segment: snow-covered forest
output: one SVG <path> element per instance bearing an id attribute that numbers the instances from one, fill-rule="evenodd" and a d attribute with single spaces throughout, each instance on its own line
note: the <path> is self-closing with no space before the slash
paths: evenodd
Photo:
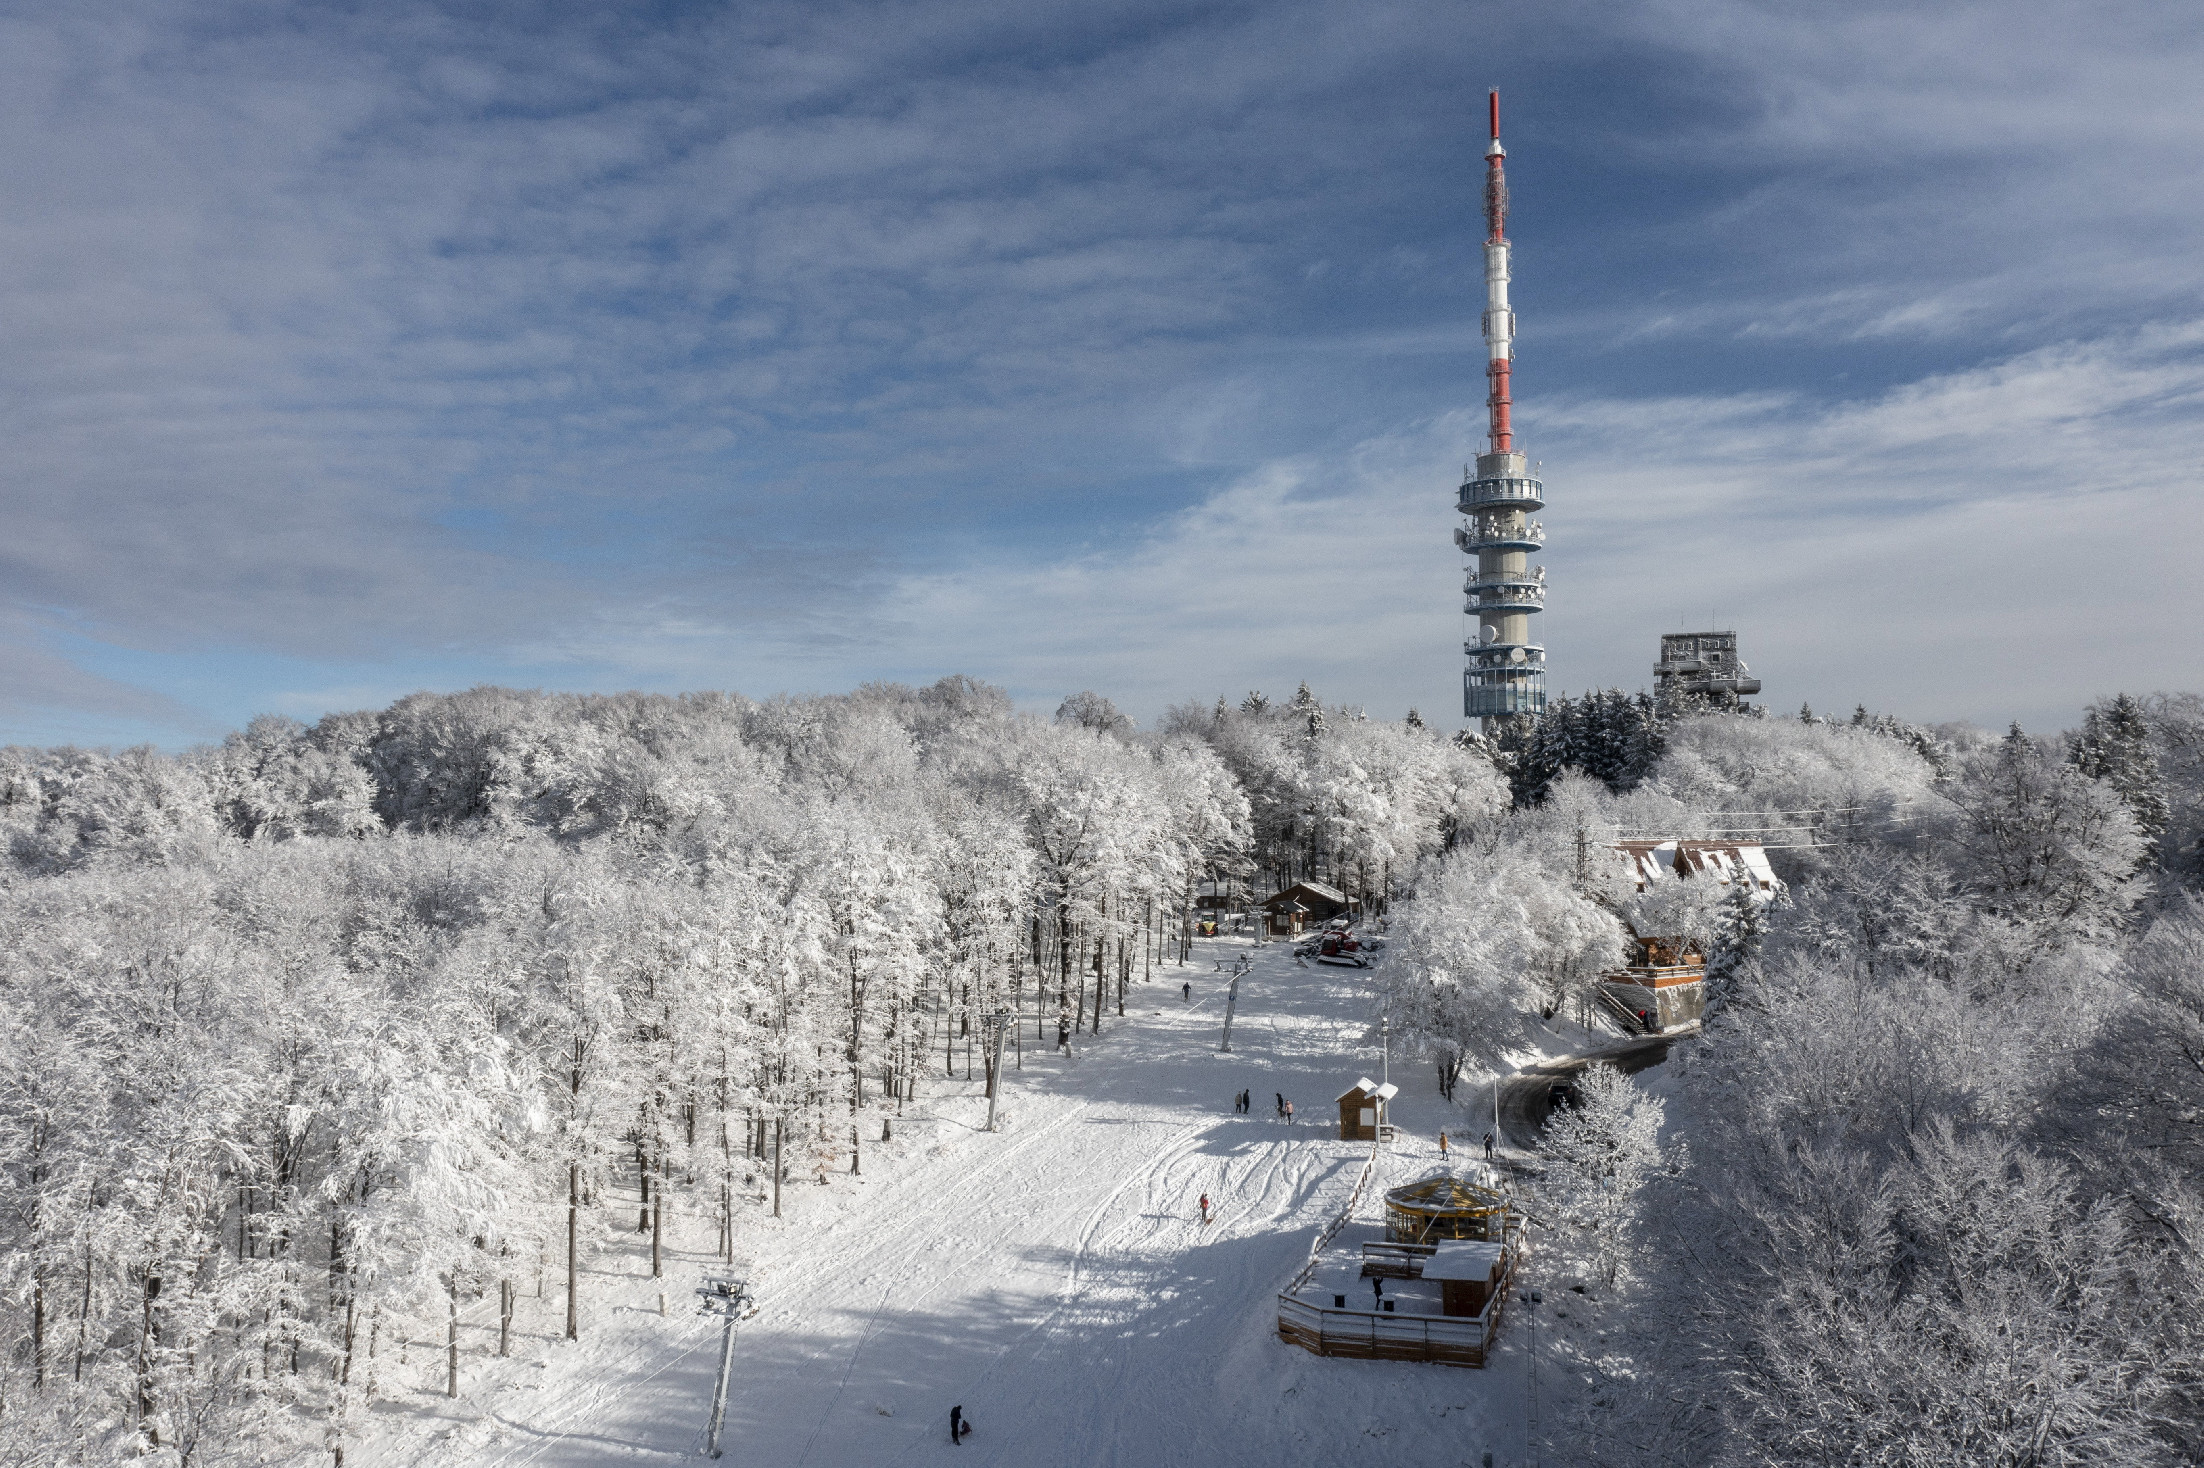
<path id="1" fill-rule="evenodd" d="M 1080 1049 L 1112 1035 L 1134 980 L 1183 956 L 1204 884 L 1332 883 L 1390 923 L 1370 999 L 1443 1097 L 1554 1015 L 1591 1018 L 1590 989 L 1637 929 L 1694 937 L 1711 956 L 1707 1035 L 1677 1051 L 1665 1104 L 1602 1076 L 1552 1154 L 1549 1257 L 1592 1259 L 1614 1317 L 1606 1348 L 1583 1359 L 1570 1447 L 1607 1462 L 2158 1463 L 2198 1453 L 2204 1067 L 2204 699 L 2106 700 L 2069 736 L 1667 709 L 1612 693 L 1563 704 L 1531 742 L 1500 748 L 1297 696 L 1184 704 L 1144 731 L 1091 692 L 1036 720 L 987 685 L 956 679 L 813 700 L 551 696 L 485 688 L 302 725 L 274 718 L 187 754 L 11 749 L 0 754 L 0 1272 L 0 1463 L 339 1461 L 404 1349 L 444 1351 L 449 1392 L 464 1392 L 458 1314 L 552 1301 L 572 1337 L 592 1331 L 586 1219 L 618 1213 L 656 1247 L 673 1222 L 710 1227 L 726 1258 L 790 1187 L 856 1172 L 930 1085 L 988 1070 L 987 1016 L 1010 1013 L 1015 1046 Z M 1788 896 L 1769 910 L 1707 890 L 1633 894 L 1603 852 L 1622 833 L 1689 836 L 1773 812 L 1797 835 L 1776 853 Z"/>
<path id="2" fill-rule="evenodd" d="M 746 1208 L 778 1210 L 782 1186 L 864 1166 L 865 1148 L 934 1077 L 989 1064 L 983 1016 L 1016 1013 L 1018 1044 L 1077 1045 L 1113 1025 L 1132 975 L 1180 955 L 1203 879 L 1324 877 L 1382 904 L 1430 857 L 1504 804 L 1492 761 L 1413 723 L 1383 724 L 1299 698 L 1180 713 L 1150 738 L 1092 693 L 1070 699 L 1052 722 L 1016 716 L 1000 691 L 957 679 L 814 700 L 546 696 L 485 688 L 302 725 L 266 717 L 218 746 L 182 754 L 11 749 L 0 755 L 0 817 L 8 840 L 0 969 L 0 1241 L 6 1348 L 0 1363 L 0 1462 L 94 1461 L 138 1441 L 192 1460 L 336 1448 L 375 1394 L 390 1342 L 444 1340 L 463 1305 L 547 1289 L 565 1301 L 567 1333 L 587 1330 L 584 1213 L 628 1208 L 659 1237 L 667 1208 L 708 1211 L 731 1258 Z"/>
<path id="3" fill-rule="evenodd" d="M 1672 1052 L 1662 1099 L 1597 1070 L 1544 1149 L 1549 1275 L 1610 1285 L 1602 1334 L 1570 1363 L 1581 1394 L 1556 1441 L 1582 1461 L 1621 1464 L 2173 1465 L 2204 1456 L 2204 812 L 2204 700 L 2184 695 L 2103 700 L 2065 737 L 1922 729 L 1860 711 L 1850 719 L 1710 717 L 1650 724 L 1631 757 L 1561 758 L 1532 773 L 1544 798 L 1434 862 L 1397 930 L 1417 961 L 1391 970 L 1396 1009 L 1421 1004 L 1430 1047 L 1443 1058 L 1486 1041 L 1530 1006 L 1555 1007 L 1611 956 L 1603 915 L 1650 902 L 1581 867 L 1579 832 L 1596 844 L 1635 829 L 1689 836 L 1732 811 L 1818 821 L 1776 856 L 1788 895 L 1769 910 L 1674 883 L 1638 930 L 1689 933 L 1710 956 L 1706 1033 Z"/>

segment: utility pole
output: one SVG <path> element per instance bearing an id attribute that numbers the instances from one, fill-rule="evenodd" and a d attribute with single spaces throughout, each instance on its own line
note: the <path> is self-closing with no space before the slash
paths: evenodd
<path id="1" fill-rule="evenodd" d="M 703 1312 L 718 1315 L 723 1319 L 723 1339 L 707 1434 L 707 1455 L 715 1460 L 721 1457 L 720 1440 L 730 1380 L 736 1322 L 744 1309 L 751 1303 L 747 1281 L 728 1276 L 706 1276 L 704 1286 L 696 1292 L 703 1297 Z"/>
<path id="2" fill-rule="evenodd" d="M 1390 1093 L 1389 1068 L 1389 1010 L 1381 1014 L 1381 1092 Z M 1379 1118 L 1380 1124 L 1389 1123 L 1389 1095 L 1381 1093 Z M 1385 1135 L 1381 1128 L 1379 1136 Z"/>
<path id="3" fill-rule="evenodd" d="M 1005 1032 L 1015 1021 L 1015 1015 L 1010 1010 L 999 1010 L 985 1016 L 985 1022 L 992 1027 L 992 1062 L 990 1068 L 988 1089 L 989 1109 L 986 1129 L 991 1133 L 996 1130 L 997 1104 L 1002 1081 L 1002 1057 Z"/>
<path id="4" fill-rule="evenodd" d="M 1231 1053 L 1230 1034 L 1236 1005 L 1237 991 L 1242 977 L 1248 973 L 1252 966 L 1251 955 L 1242 954 L 1232 974 L 1228 990 L 1222 1042 L 1220 1046 L 1220 1053 Z"/>

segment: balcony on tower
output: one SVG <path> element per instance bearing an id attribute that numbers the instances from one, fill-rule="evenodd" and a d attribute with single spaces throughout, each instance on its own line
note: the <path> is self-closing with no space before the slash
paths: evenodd
<path id="1" fill-rule="evenodd" d="M 1457 527 L 1453 535 L 1457 546 L 1466 553 L 1474 554 L 1482 550 L 1534 552 L 1544 545 L 1546 534 L 1543 523 L 1523 521 L 1518 516 L 1500 515 L 1488 519 L 1473 519 L 1469 525 Z"/>
<path id="2" fill-rule="evenodd" d="M 1480 509 L 1503 509 L 1536 512 L 1544 507 L 1541 480 L 1528 475 L 1496 475 L 1467 479 L 1461 487 L 1457 507 L 1459 512 L 1466 515 Z M 1499 457 L 1520 458 L 1517 454 Z"/>
<path id="3" fill-rule="evenodd" d="M 1542 610 L 1546 594 L 1544 567 L 1534 567 L 1520 570 L 1471 571 L 1463 584 L 1466 595 L 1465 611 L 1471 614 L 1486 612 L 1536 612 Z"/>
<path id="4" fill-rule="evenodd" d="M 1540 716 L 1546 708 L 1544 648 L 1538 645 L 1470 642 L 1464 648 L 1471 661 L 1464 674 L 1465 717 Z"/>

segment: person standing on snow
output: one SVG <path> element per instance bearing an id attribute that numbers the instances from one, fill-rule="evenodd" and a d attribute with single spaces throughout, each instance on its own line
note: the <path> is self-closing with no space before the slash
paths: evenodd
<path id="1" fill-rule="evenodd" d="M 1285 1115 L 1286 1103 L 1282 1093 L 1275 1093 L 1275 1114 L 1281 1118 Z"/>
<path id="2" fill-rule="evenodd" d="M 963 1422 L 961 1404 L 952 1407 L 950 1415 L 952 1442 L 961 1445 L 961 1439 L 966 1428 Z"/>
<path id="3" fill-rule="evenodd" d="M 1289 1125 L 1293 1123 L 1294 1111 L 1293 1103 L 1288 1099 L 1284 1104 L 1285 1118 Z"/>
<path id="4" fill-rule="evenodd" d="M 1209 1196 L 1205 1193 L 1200 1196 L 1199 1203 L 1203 1223 L 1207 1224 L 1210 1220 L 1210 1201 Z"/>
<path id="5" fill-rule="evenodd" d="M 1191 988 L 1190 981 L 1182 983 L 1182 1000 L 1190 1002 L 1190 996 Z"/>
<path id="6" fill-rule="evenodd" d="M 1438 1137 L 1439 1150 L 1443 1158 L 1448 1155 L 1449 1144 L 1447 1135 L 1443 1130 Z"/>
<path id="7" fill-rule="evenodd" d="M 1492 1159 L 1494 1148 L 1494 1136 L 1489 1131 L 1484 1137 L 1483 1145 L 1486 1158 L 1488 1162 Z"/>

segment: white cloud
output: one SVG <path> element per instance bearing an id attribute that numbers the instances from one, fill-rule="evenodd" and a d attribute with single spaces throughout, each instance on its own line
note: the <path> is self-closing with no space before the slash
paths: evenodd
<path id="1" fill-rule="evenodd" d="M 1737 627 L 1777 706 L 1867 704 L 1914 716 L 2064 726 L 2092 696 L 2194 681 L 2204 668 L 2204 603 L 2194 562 L 2204 529 L 2196 466 L 2204 461 L 2204 354 L 2194 325 L 2054 349 L 1908 385 L 1868 401 L 1807 406 L 1785 396 L 1572 403 L 1533 420 L 1531 445 L 1546 456 L 1553 604 L 1540 620 L 1557 687 L 1645 686 L 1660 632 L 1715 619 Z M 1452 462 L 1480 424 L 1456 414 L 1414 434 L 1370 442 L 1345 461 L 1275 463 L 1162 523 L 1136 547 L 1042 562 L 1000 555 L 904 579 L 887 604 L 900 633 L 882 653 L 913 670 L 967 668 L 1041 700 L 1092 684 L 1151 714 L 1167 701 L 1312 680 L 1321 693 L 1394 716 L 1413 703 L 1428 715 L 1458 708 L 1459 559 L 1450 546 Z"/>

